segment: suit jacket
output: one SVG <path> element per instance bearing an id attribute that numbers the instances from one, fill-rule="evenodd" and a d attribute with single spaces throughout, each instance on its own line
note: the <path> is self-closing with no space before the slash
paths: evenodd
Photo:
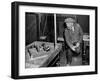
<path id="1" fill-rule="evenodd" d="M 75 43 L 81 43 L 83 38 L 83 32 L 79 24 L 77 23 L 75 24 L 74 25 L 74 31 L 67 28 L 66 27 L 63 33 L 64 39 L 64 40 L 66 47 L 70 47 L 71 48 L 75 45 L 77 44 Z"/>

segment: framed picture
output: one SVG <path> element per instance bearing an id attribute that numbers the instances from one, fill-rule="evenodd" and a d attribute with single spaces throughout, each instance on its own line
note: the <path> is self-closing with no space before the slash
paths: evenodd
<path id="1" fill-rule="evenodd" d="M 35 78 L 50 77 L 64 76 L 81 75 L 93 74 L 97 74 L 97 7 L 95 6 L 87 6 L 73 5 L 55 4 L 41 3 L 21 2 L 12 2 L 12 39 L 12 43 L 11 66 L 12 64 L 11 71 L 11 77 L 15 79 Z"/>

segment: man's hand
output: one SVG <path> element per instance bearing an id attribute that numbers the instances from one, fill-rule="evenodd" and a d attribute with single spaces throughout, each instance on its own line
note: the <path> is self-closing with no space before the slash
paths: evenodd
<path id="1" fill-rule="evenodd" d="M 74 52 L 76 48 L 76 46 L 73 46 L 72 49 Z"/>
<path id="2" fill-rule="evenodd" d="M 74 46 L 73 45 L 72 50 L 78 53 L 80 52 L 80 43 L 76 43 L 76 46 Z"/>
<path id="3" fill-rule="evenodd" d="M 76 51 L 76 47 L 77 49 L 80 45 L 80 43 L 77 43 L 75 47 L 74 45 L 72 48 L 73 51 Z"/>
<path id="4" fill-rule="evenodd" d="M 80 45 L 80 43 L 78 43 L 77 42 L 76 47 L 79 47 Z"/>
<path id="5" fill-rule="evenodd" d="M 71 47 L 72 50 L 75 51 L 76 51 L 76 49 L 80 47 L 80 43 L 76 43 L 76 45 Z"/>

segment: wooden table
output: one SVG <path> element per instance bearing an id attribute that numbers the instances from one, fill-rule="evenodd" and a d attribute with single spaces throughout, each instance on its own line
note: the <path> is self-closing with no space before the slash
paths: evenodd
<path id="1" fill-rule="evenodd" d="M 37 68 L 42 67 L 48 67 L 49 66 L 50 68 L 50 64 L 51 65 L 56 61 L 59 59 L 59 52 L 60 52 L 62 48 L 62 44 L 58 43 L 57 42 L 56 47 L 54 47 L 54 43 L 46 42 L 36 41 L 30 44 L 31 45 L 26 46 L 25 55 L 25 68 L 35 68 L 39 67 Z M 49 48 L 51 49 L 47 52 L 43 50 L 39 50 L 39 52 L 35 52 L 37 51 L 33 49 L 35 48 L 30 49 L 30 47 L 32 47 L 35 43 L 37 46 L 41 46 L 43 43 L 47 46 L 51 47 Z M 29 52 L 31 49 L 31 57 L 29 53 Z M 51 63 L 53 60 L 54 62 L 51 64 Z"/>

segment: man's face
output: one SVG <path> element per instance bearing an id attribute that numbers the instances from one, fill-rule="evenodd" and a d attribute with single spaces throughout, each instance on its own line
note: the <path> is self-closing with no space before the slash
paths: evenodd
<path id="1" fill-rule="evenodd" d="M 71 22 L 67 22 L 66 25 L 68 28 L 69 30 L 73 25 L 73 23 Z"/>

